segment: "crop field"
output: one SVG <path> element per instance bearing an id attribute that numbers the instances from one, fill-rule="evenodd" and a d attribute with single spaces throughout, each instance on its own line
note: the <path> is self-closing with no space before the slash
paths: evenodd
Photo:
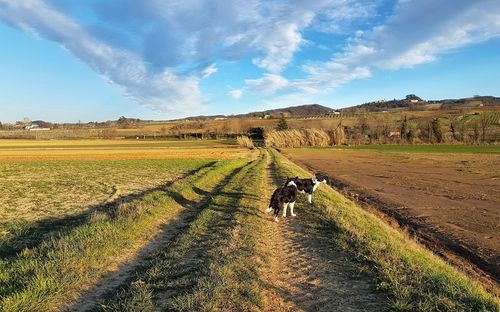
<path id="1" fill-rule="evenodd" d="M 307 203 L 304 195 L 299 194 L 296 209 L 297 217 L 281 217 L 277 223 L 264 210 L 275 187 L 282 184 L 287 176 L 313 176 L 273 149 L 241 149 L 224 142 L 108 141 L 0 142 L 0 206 L 2 233 L 0 237 L 0 311 L 387 311 L 500 311 L 499 299 L 487 288 L 437 257 L 405 234 L 396 230 L 326 185 L 322 185 L 314 195 L 312 204 Z"/>
<path id="2" fill-rule="evenodd" d="M 458 256 L 475 264 L 495 281 L 500 281 L 500 243 L 498 236 L 500 229 L 500 146 L 441 145 L 437 146 L 392 146 L 366 146 L 329 149 L 287 149 L 283 152 L 294 160 L 313 171 L 322 172 L 331 177 L 331 184 L 336 186 L 346 194 L 396 219 L 400 225 L 407 227 L 421 239 L 431 245 L 440 253 L 448 254 L 451 258 Z"/>

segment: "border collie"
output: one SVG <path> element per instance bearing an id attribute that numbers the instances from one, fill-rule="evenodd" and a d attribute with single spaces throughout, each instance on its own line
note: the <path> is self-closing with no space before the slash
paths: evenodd
<path id="1" fill-rule="evenodd" d="M 306 193 L 307 195 L 307 199 L 309 203 L 312 203 L 312 195 L 313 193 L 319 186 L 322 183 L 326 184 L 327 183 L 327 179 L 326 178 L 322 176 L 316 175 L 315 177 L 308 179 L 299 179 L 298 177 L 292 178 L 288 178 L 286 181 L 285 185 L 293 181 L 297 188 L 301 193 Z"/>
<path id="2" fill-rule="evenodd" d="M 278 221 L 279 212 L 283 207 L 283 217 L 286 217 L 286 213 L 288 205 L 290 208 L 290 212 L 292 216 L 296 216 L 293 211 L 296 199 L 297 193 L 297 186 L 294 181 L 287 181 L 287 183 L 282 187 L 276 189 L 272 195 L 268 209 L 266 209 L 266 212 L 269 212 L 274 209 L 274 220 Z"/>

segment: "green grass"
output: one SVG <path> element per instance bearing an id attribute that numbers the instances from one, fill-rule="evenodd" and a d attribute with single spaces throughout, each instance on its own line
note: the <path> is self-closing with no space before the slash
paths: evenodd
<path id="1" fill-rule="evenodd" d="M 169 160 L 139 159 L 137 160 L 88 160 L 58 161 L 24 161 L 18 162 L 0 161 L 0 257 L 19 249 L 33 244 L 46 232 L 80 222 L 90 207 L 112 201 L 118 197 L 151 189 L 208 164 L 212 162 L 208 160 Z"/>
<path id="2" fill-rule="evenodd" d="M 336 147 L 328 147 L 328 149 L 362 150 L 378 151 L 383 152 L 391 152 L 414 153 L 461 153 L 500 154 L 500 145 L 360 145 L 358 146 Z"/>
<path id="3" fill-rule="evenodd" d="M 264 185 L 264 173 L 267 156 L 263 153 L 259 159 L 249 164 L 231 178 L 175 240 L 151 256 L 151 260 L 145 269 L 136 273 L 136 277 L 113 294 L 99 309 L 105 311 L 152 311 L 156 310 L 189 311 L 252 311 L 264 309 L 264 295 L 258 270 L 261 255 L 256 251 L 257 239 L 262 229 L 262 220 L 256 212 L 264 203 L 260 197 L 260 191 Z"/>
<path id="4" fill-rule="evenodd" d="M 376 217 L 363 210 L 347 199 L 328 187 L 320 187 L 315 195 L 314 204 L 309 213 L 318 214 L 318 219 L 323 219 L 332 230 L 331 238 L 337 246 L 351 255 L 352 259 L 356 259 L 360 265 L 370 271 L 375 273 L 378 279 L 378 287 L 389 294 L 392 300 L 392 310 L 400 311 L 500 311 L 500 303 L 499 299 L 489 294 L 476 282 L 471 280 L 430 252 L 391 227 Z M 276 152 L 272 150 L 277 166 L 278 174 L 283 177 L 290 176 L 308 176 L 312 175 L 291 162 Z"/>
<path id="5" fill-rule="evenodd" d="M 220 161 L 214 166 L 204 168 L 197 173 L 162 190 L 155 191 L 109 211 L 97 212 L 87 222 L 71 229 L 64 230 L 52 236 L 35 248 L 27 249 L 13 258 L 0 259 L 0 311 L 57 311 L 73 301 L 87 288 L 96 283 L 119 258 L 136 249 L 153 237 L 159 230 L 160 226 L 176 218 L 184 208 L 178 199 L 182 198 L 193 203 L 205 201 L 215 186 L 222 182 L 227 175 L 247 163 L 248 159 Z"/>

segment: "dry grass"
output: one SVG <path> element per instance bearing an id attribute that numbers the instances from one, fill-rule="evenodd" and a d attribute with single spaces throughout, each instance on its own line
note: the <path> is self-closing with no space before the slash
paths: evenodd
<path id="1" fill-rule="evenodd" d="M 249 149 L 253 149 L 254 147 L 253 141 L 247 136 L 238 136 L 237 138 L 237 142 L 240 147 L 249 148 Z"/>
<path id="2" fill-rule="evenodd" d="M 106 140 L 96 139 L 93 140 L 0 140 L 0 161 L 80 160 L 131 160 L 154 159 L 229 159 L 250 156 L 250 151 L 236 148 L 236 145 L 229 145 L 230 141 L 204 140 L 172 141 L 159 140 L 155 141 L 133 140 Z"/>
<path id="3" fill-rule="evenodd" d="M 338 125 L 335 129 L 326 131 L 319 129 L 304 129 L 296 130 L 298 129 L 279 131 L 276 130 L 266 131 L 265 136 L 265 142 L 266 146 L 281 148 L 286 147 L 318 146 L 317 147 L 337 145 L 343 144 L 345 139 L 345 135 L 342 127 Z"/>

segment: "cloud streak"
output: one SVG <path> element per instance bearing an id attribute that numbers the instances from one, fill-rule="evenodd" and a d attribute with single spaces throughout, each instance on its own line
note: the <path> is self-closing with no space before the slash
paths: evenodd
<path id="1" fill-rule="evenodd" d="M 56 42 L 111 83 L 120 87 L 126 96 L 156 111 L 180 114 L 209 104 L 200 87 L 201 80 L 218 77 L 219 68 L 228 68 L 227 64 L 244 59 L 255 66 L 259 72 L 260 78 L 241 77 L 241 87 L 228 91 L 227 96 L 238 99 L 248 92 L 269 96 L 289 92 L 295 100 L 299 94 L 329 93 L 351 80 L 371 78 L 373 69 L 394 70 L 416 66 L 434 61 L 444 54 L 464 46 L 478 43 L 500 36 L 500 7 L 497 0 L 465 0 L 419 1 L 401 0 L 382 17 L 378 11 L 382 1 L 348 0 L 314 0 L 308 1 L 286 0 L 197 0 L 147 1 L 125 0 L 108 1 L 18 0 L 0 0 L 0 20 L 22 31 Z M 340 36 L 345 41 L 329 59 L 320 61 L 310 54 L 304 59 L 296 60 L 297 53 L 306 46 L 321 48 L 322 44 L 312 44 L 318 32 L 325 36 Z M 288 76 L 287 71 L 291 67 L 295 72 L 293 77 Z"/>

